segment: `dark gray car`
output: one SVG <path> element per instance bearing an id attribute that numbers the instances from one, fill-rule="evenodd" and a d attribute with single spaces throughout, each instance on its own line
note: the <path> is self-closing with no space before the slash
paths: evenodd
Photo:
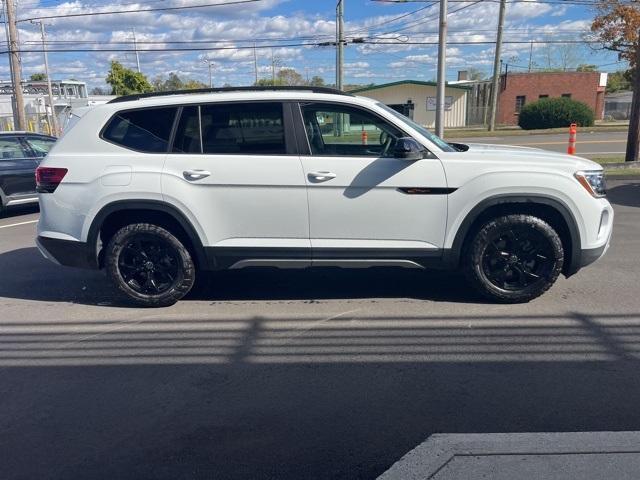
<path id="1" fill-rule="evenodd" d="M 57 138 L 45 135 L 27 132 L 0 132 L 0 211 L 9 206 L 38 202 L 35 180 L 35 170 L 41 160 L 55 143 Z"/>

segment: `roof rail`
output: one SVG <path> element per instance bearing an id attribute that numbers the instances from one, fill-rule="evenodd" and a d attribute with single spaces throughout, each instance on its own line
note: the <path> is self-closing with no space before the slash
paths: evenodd
<path id="1" fill-rule="evenodd" d="M 316 93 L 325 93 L 349 96 L 353 95 L 333 88 L 325 87 L 303 86 L 244 86 L 240 87 L 200 88 L 202 89 L 180 90 L 134 94 L 117 97 L 106 103 L 117 103 L 137 100 L 141 99 L 174 95 L 210 93 L 233 92 L 266 91 L 308 91 Z"/>

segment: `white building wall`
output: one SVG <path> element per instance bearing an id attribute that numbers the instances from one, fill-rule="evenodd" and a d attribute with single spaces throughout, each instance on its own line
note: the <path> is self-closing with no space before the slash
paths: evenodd
<path id="1" fill-rule="evenodd" d="M 408 83 L 406 84 L 392 85 L 354 93 L 357 95 L 376 99 L 386 104 L 405 104 L 409 99 L 415 104 L 413 120 L 429 128 L 435 128 L 435 111 L 427 111 L 427 97 L 436 97 L 436 86 L 412 84 Z M 461 127 L 466 125 L 467 90 L 458 88 L 447 87 L 445 90 L 445 96 L 452 96 L 452 102 L 451 109 L 446 111 L 444 117 L 444 127 Z"/>

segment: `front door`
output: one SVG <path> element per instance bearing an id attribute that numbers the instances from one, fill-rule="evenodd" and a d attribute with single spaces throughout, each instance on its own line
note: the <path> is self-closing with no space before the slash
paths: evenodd
<path id="1" fill-rule="evenodd" d="M 348 105 L 328 103 L 302 103 L 300 107 L 311 154 L 301 157 L 308 188 L 310 227 L 310 233 L 314 262 L 324 259 L 346 258 L 355 259 L 426 258 L 440 255 L 444 240 L 447 214 L 446 179 L 441 162 L 436 158 L 411 161 L 394 158 L 392 153 L 396 139 L 407 135 L 372 111 Z"/>
<path id="2" fill-rule="evenodd" d="M 175 133 L 172 150 L 167 157 L 163 174 L 162 191 L 167 201 L 181 205 L 184 211 L 192 212 L 203 232 L 205 244 L 210 258 L 214 258 L 216 268 L 258 265 L 262 262 L 272 264 L 280 258 L 290 266 L 308 266 L 310 262 L 310 245 L 306 186 L 301 163 L 294 146 L 288 103 L 274 102 L 236 102 L 183 106 Z"/>

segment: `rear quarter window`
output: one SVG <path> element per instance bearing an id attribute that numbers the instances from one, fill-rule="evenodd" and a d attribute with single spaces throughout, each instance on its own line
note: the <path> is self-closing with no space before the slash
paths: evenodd
<path id="1" fill-rule="evenodd" d="M 103 131 L 102 138 L 108 141 L 133 150 L 149 153 L 165 153 L 168 149 L 169 139 L 178 107 L 161 107 L 122 111 L 115 114 L 110 120 Z"/>

